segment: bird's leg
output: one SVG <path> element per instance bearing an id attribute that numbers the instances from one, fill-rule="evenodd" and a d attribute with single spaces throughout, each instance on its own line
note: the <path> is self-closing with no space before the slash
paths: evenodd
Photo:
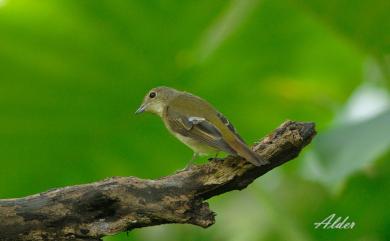
<path id="1" fill-rule="evenodd" d="M 185 170 L 191 169 L 191 168 L 193 165 L 193 161 L 197 158 L 199 154 L 196 152 L 194 152 L 191 159 L 190 160 L 185 168 Z"/>
<path id="2" fill-rule="evenodd" d="M 191 169 L 193 165 L 193 161 L 197 158 L 199 154 L 195 152 L 194 152 L 191 159 L 190 159 L 185 168 L 181 169 L 175 172 L 178 173 L 184 171 L 190 170 Z"/>
<path id="3" fill-rule="evenodd" d="M 219 152 L 216 152 L 215 156 L 208 159 L 210 161 L 215 160 L 219 160 L 218 156 Z"/>

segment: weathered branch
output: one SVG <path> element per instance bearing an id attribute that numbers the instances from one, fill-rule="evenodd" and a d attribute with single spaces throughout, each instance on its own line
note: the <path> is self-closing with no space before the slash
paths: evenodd
<path id="1" fill-rule="evenodd" d="M 195 166 L 189 170 L 181 172 L 155 180 L 140 179 L 135 177 L 114 177 L 90 184 L 73 186 L 51 190 L 46 192 L 22 198 L 0 200 L 0 241 L 30 240 L 99 240 L 104 236 L 142 227 L 168 223 L 187 223 L 207 227 L 215 222 L 213 213 L 204 201 L 214 196 L 233 190 L 241 190 L 257 178 L 274 168 L 296 157 L 304 146 L 308 144 L 315 135 L 314 124 L 288 121 L 254 146 L 254 150 L 270 163 L 264 166 L 257 167 L 237 157 L 228 157 L 223 160 L 213 160 L 206 164 Z"/>

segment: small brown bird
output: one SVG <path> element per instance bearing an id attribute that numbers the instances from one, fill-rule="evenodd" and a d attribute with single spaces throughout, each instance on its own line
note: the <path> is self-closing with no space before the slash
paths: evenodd
<path id="1" fill-rule="evenodd" d="M 180 91 L 167 87 L 158 87 L 149 91 L 144 98 L 143 103 L 136 112 L 136 114 L 144 112 L 151 112 L 161 117 L 168 130 L 176 137 L 194 151 L 194 155 L 190 163 L 199 155 L 206 155 L 222 151 L 235 156 L 241 156 L 254 165 L 259 166 L 268 163 L 263 160 L 245 144 L 244 140 L 239 135 L 233 126 L 223 115 L 207 102 L 199 97 L 186 92 Z"/>

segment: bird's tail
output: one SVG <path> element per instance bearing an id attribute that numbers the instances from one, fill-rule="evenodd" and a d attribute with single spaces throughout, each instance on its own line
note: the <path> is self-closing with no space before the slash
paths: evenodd
<path id="1" fill-rule="evenodd" d="M 236 142 L 234 146 L 236 151 L 238 155 L 244 158 L 251 163 L 256 166 L 261 166 L 269 163 L 269 162 L 261 158 L 258 154 L 253 151 L 244 143 L 236 139 L 235 142 Z"/>

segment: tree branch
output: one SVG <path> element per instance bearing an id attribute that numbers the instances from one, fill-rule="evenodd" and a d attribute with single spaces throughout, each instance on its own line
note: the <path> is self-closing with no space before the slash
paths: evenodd
<path id="1" fill-rule="evenodd" d="M 296 157 L 304 146 L 308 144 L 315 135 L 314 124 L 287 121 L 253 147 L 256 152 L 270 163 L 260 167 L 256 167 L 238 157 L 228 157 L 224 159 L 214 160 L 202 165 L 195 166 L 189 170 L 181 172 L 155 180 L 141 179 L 134 177 L 114 177 L 93 183 L 55 189 L 42 193 L 22 198 L 0 200 L 0 240 L 4 241 L 29 240 L 101 240 L 102 236 L 110 235 L 142 227 L 168 223 L 187 223 L 207 227 L 213 224 L 215 215 L 204 201 L 214 196 L 233 190 L 241 190 L 256 179 L 276 167 Z"/>

